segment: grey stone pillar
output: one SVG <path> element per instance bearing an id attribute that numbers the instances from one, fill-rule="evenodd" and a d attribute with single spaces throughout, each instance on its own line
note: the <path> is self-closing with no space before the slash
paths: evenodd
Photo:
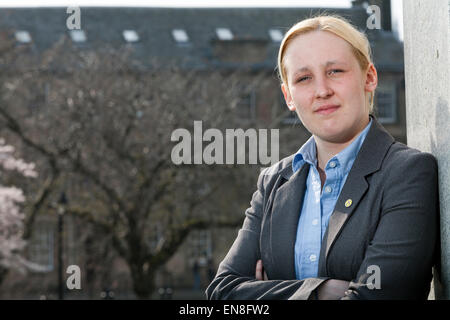
<path id="1" fill-rule="evenodd" d="M 437 299 L 450 299 L 450 72 L 450 40 L 449 36 L 450 32 L 450 0 L 403 0 L 405 63 L 407 141 L 409 146 L 434 154 L 438 161 L 439 169 L 439 176 L 441 255 L 441 267 L 440 278 L 442 286 L 435 281 L 440 277 L 435 274 L 434 285 Z M 432 291 L 429 298 L 433 298 Z"/>

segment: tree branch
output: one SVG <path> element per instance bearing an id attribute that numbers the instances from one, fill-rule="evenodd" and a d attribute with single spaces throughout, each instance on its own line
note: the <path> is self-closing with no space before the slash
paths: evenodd
<path id="1" fill-rule="evenodd" d="M 80 173 L 90 179 L 105 192 L 108 197 L 119 206 L 119 209 L 125 212 L 127 209 L 121 198 L 118 196 L 114 189 L 110 188 L 104 183 L 100 180 L 99 176 L 92 171 L 87 168 L 81 161 L 78 155 L 75 160 L 71 157 L 67 158 L 72 162 L 74 166 L 74 170 Z"/>
<path id="2" fill-rule="evenodd" d="M 40 194 L 31 206 L 31 212 L 26 218 L 24 225 L 24 233 L 23 237 L 25 240 L 30 238 L 32 234 L 33 229 L 33 225 L 38 212 L 42 207 L 49 196 L 55 185 L 58 178 L 59 178 L 60 174 L 59 170 L 54 170 L 54 173 L 51 178 L 48 178 L 44 184 L 42 192 Z"/>
<path id="3" fill-rule="evenodd" d="M 170 230 L 171 235 L 168 240 L 163 243 L 155 254 L 151 254 L 146 256 L 147 261 L 154 267 L 162 265 L 169 260 L 183 242 L 190 232 L 194 230 L 200 230 L 212 228 L 232 228 L 237 227 L 242 225 L 244 217 L 234 220 L 224 220 L 213 222 L 200 219 L 194 219 L 187 221 L 180 227 Z"/>

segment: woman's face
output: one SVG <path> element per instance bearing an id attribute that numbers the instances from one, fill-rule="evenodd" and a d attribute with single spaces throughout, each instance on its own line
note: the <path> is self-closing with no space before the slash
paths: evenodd
<path id="1" fill-rule="evenodd" d="M 325 141 L 335 143 L 345 143 L 351 141 L 367 124 L 369 120 L 368 102 L 366 100 L 366 93 L 375 91 L 377 83 L 377 74 L 373 64 L 369 65 L 368 70 L 362 71 L 349 43 L 334 34 L 324 31 L 315 31 L 298 36 L 291 41 L 285 52 L 284 64 L 286 72 L 287 82 L 282 85 L 282 89 L 287 105 L 291 111 L 296 111 L 304 126 L 316 137 Z"/>

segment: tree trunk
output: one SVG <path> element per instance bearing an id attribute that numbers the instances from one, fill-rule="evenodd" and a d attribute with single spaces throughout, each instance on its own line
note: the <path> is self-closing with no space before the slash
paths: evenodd
<path id="1" fill-rule="evenodd" d="M 0 266 L 0 285 L 1 285 L 9 270 L 9 269 L 6 268 L 2 266 Z"/>
<path id="2" fill-rule="evenodd" d="M 147 270 L 144 270 L 144 265 L 140 263 L 136 265 L 129 264 L 131 265 L 131 274 L 133 282 L 133 288 L 136 295 L 138 299 L 143 299 L 141 300 L 150 299 L 156 287 L 155 284 L 155 270 L 151 270 L 149 267 Z"/>

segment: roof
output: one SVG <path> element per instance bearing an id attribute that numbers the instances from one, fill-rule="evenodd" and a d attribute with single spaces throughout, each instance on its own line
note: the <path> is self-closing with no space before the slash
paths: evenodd
<path id="1" fill-rule="evenodd" d="M 115 48 L 129 46 L 133 48 L 135 57 L 145 65 L 150 65 L 154 58 L 168 62 L 173 61 L 182 67 L 197 68 L 204 68 L 221 66 L 234 68 L 241 63 L 219 58 L 215 49 L 219 46 L 235 46 L 234 50 L 239 50 L 239 44 L 256 43 L 265 51 L 260 60 L 246 63 L 256 67 L 274 68 L 279 45 L 270 38 L 269 29 L 280 29 L 283 33 L 300 20 L 320 12 L 335 13 L 345 17 L 361 29 L 365 30 L 367 14 L 363 7 L 358 6 L 347 9 L 338 8 L 208 8 L 147 8 L 81 7 L 81 28 L 85 33 L 87 40 L 85 44 L 80 45 L 81 48 L 101 48 L 107 44 Z M 0 30 L 26 30 L 31 34 L 33 51 L 39 53 L 49 48 L 64 35 L 69 36 L 66 20 L 71 14 L 66 13 L 66 8 L 5 8 L 0 10 Z M 189 43 L 177 43 L 172 34 L 173 29 L 183 29 L 189 38 Z M 219 40 L 215 28 L 228 28 L 234 36 L 233 41 Z M 124 30 L 135 30 L 139 37 L 137 42 L 127 44 L 122 34 Z M 387 59 L 386 63 L 399 64 L 385 50 L 391 50 L 392 46 L 382 46 L 382 52 L 377 54 Z M 386 38 L 370 35 L 381 32 L 368 30 L 369 38 L 376 42 L 381 39 L 386 42 Z M 387 41 L 397 47 L 401 44 L 392 37 Z M 403 53 L 401 49 L 401 61 L 403 61 Z"/>

